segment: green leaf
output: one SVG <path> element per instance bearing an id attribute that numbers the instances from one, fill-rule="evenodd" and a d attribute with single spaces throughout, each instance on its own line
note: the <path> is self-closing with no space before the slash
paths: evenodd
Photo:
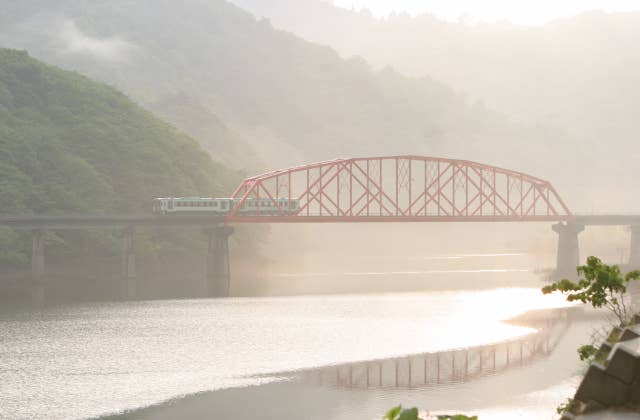
<path id="1" fill-rule="evenodd" d="M 418 413 L 418 409 L 414 407 L 415 408 L 407 409 L 403 410 L 400 415 L 398 419 L 399 420 L 419 420 Z"/>
<path id="2" fill-rule="evenodd" d="M 398 406 L 393 408 L 388 411 L 383 418 L 385 420 L 396 420 L 398 416 L 402 410 L 402 406 L 400 405 Z"/>

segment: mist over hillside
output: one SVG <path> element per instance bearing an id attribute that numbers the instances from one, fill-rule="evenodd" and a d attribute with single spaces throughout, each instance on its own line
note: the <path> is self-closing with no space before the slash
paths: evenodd
<path id="1" fill-rule="evenodd" d="M 414 17 L 401 14 L 379 20 L 365 11 L 357 12 L 338 8 L 323 0 L 233 0 L 259 16 L 266 16 L 278 27 L 289 30 L 307 39 L 329 45 L 345 56 L 360 55 L 377 67 L 392 65 L 402 73 L 416 77 L 429 75 L 485 101 L 490 106 L 525 120 L 572 125 L 587 129 L 598 127 L 604 130 L 593 134 L 609 134 L 616 127 L 622 132 L 634 122 L 632 107 L 640 87 L 640 75 L 636 70 L 640 64 L 640 53 L 634 44 L 640 35 L 640 13 L 621 13 L 587 12 L 572 18 L 559 19 L 542 26 L 524 26 L 507 23 L 480 24 L 450 23 L 427 14 Z M 590 127 L 581 127 L 593 117 Z"/>
<path id="2" fill-rule="evenodd" d="M 168 0 L 112 1 L 63 0 L 56 3 L 28 0 L 18 3 L 4 1 L 0 18 L 0 44 L 28 50 L 37 57 L 115 85 L 152 110 L 156 110 L 217 153 L 240 161 L 237 166 L 251 173 L 254 163 L 242 161 L 245 155 L 255 155 L 269 168 L 343 156 L 411 153 L 466 158 L 527 171 L 549 178 L 560 172 L 555 158 L 547 152 L 551 145 L 563 144 L 566 150 L 573 149 L 562 132 L 543 125 L 529 126 L 514 123 L 479 102 L 471 101 L 447 85 L 426 76 L 408 78 L 390 68 L 375 70 L 362 58 L 341 59 L 333 49 L 304 41 L 292 34 L 277 30 L 268 21 L 255 19 L 252 15 L 222 0 L 188 0 L 180 3 Z M 225 128 L 205 127 L 220 121 Z M 520 152 L 526 145 L 529 151 L 526 157 Z M 211 142 L 207 137 L 223 138 Z"/>
<path id="3" fill-rule="evenodd" d="M 403 74 L 416 77 L 427 75 L 448 84 L 495 109 L 521 122 L 552 128 L 572 138 L 573 149 L 563 150 L 557 144 L 549 149 L 550 153 L 564 155 L 565 168 L 576 175 L 567 186 L 584 187 L 583 196 L 589 188 L 597 192 L 592 199 L 574 202 L 581 210 L 623 211 L 629 208 L 640 209 L 640 202 L 631 195 L 640 185 L 635 176 L 635 163 L 640 155 L 640 123 L 636 116 L 640 103 L 640 51 L 636 45 L 640 35 L 640 13 L 618 13 L 588 12 L 572 18 L 560 19 L 545 25 L 531 27 L 502 23 L 474 25 L 446 22 L 429 15 L 396 15 L 380 20 L 365 11 L 359 12 L 337 8 L 323 0 L 233 0 L 259 17 L 265 16 L 277 27 L 291 31 L 308 40 L 329 45 L 345 57 L 362 56 L 378 69 L 390 65 Z M 542 141 L 549 144 L 555 143 L 553 137 Z M 575 155 L 581 150 L 588 152 L 586 156 Z M 580 173 L 579 166 L 587 169 Z"/>

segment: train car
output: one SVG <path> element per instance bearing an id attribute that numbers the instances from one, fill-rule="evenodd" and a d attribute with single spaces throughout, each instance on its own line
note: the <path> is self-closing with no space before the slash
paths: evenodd
<path id="1" fill-rule="evenodd" d="M 295 214 L 299 211 L 299 200 L 293 199 L 281 198 L 274 200 L 263 198 L 261 199 L 247 198 L 239 209 L 237 213 L 254 215 L 258 214 L 263 215 L 271 215 L 286 214 L 290 215 Z"/>
<path id="2" fill-rule="evenodd" d="M 153 205 L 152 209 L 154 214 L 209 214 L 224 215 L 229 214 L 239 201 L 238 199 L 226 198 L 190 198 L 157 198 L 153 200 Z M 273 215 L 286 214 L 290 215 L 295 214 L 299 211 L 299 200 L 296 199 L 280 198 L 274 200 L 262 198 L 261 199 L 247 198 L 238 210 L 237 214 L 244 215 Z"/>
<path id="3" fill-rule="evenodd" d="M 228 200 L 213 198 L 194 198 L 185 197 L 183 198 L 157 198 L 153 200 L 153 212 L 157 214 L 186 214 L 211 213 L 223 215 L 228 213 L 230 208 L 231 204 Z"/>

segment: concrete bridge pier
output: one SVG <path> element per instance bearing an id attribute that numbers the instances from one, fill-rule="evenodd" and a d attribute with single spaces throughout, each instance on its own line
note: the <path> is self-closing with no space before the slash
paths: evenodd
<path id="1" fill-rule="evenodd" d="M 223 225 L 206 231 L 208 238 L 208 248 L 206 272 L 207 278 L 207 292 L 209 297 L 221 298 L 230 296 L 231 275 L 230 272 L 229 247 L 229 237 L 233 234 L 234 230 L 231 226 Z"/>
<path id="2" fill-rule="evenodd" d="M 580 260 L 579 245 L 578 234 L 584 230 L 584 226 L 573 223 L 560 223 L 553 225 L 553 229 L 558 235 L 557 263 L 555 276 L 557 280 L 565 278 L 574 279 L 577 275 L 576 268 L 579 264 Z"/>
<path id="3" fill-rule="evenodd" d="M 122 233 L 121 262 L 120 295 L 121 299 L 126 300 L 134 300 L 137 296 L 137 287 L 136 264 L 134 248 L 134 236 L 135 232 L 133 228 L 127 228 Z"/>
<path id="4" fill-rule="evenodd" d="M 32 243 L 31 264 L 31 278 L 30 291 L 32 303 L 36 306 L 42 306 L 45 301 L 45 245 L 44 236 L 45 232 L 41 230 L 33 231 Z"/>
<path id="5" fill-rule="evenodd" d="M 629 227 L 631 231 L 630 242 L 629 265 L 635 267 L 640 267 L 640 225 L 633 225 Z"/>

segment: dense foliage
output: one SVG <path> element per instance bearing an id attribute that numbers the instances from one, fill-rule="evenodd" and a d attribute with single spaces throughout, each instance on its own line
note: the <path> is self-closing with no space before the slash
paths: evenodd
<path id="1" fill-rule="evenodd" d="M 45 65 L 30 57 L 24 52 L 2 49 L 0 53 L 0 214 L 9 215 L 72 213 L 149 213 L 151 199 L 157 196 L 214 195 L 229 190 L 236 181 L 236 174 L 216 163 L 190 138 L 145 111 L 116 90 L 76 74 Z M 26 253 L 24 245 L 17 250 L 15 245 L 20 239 L 16 233 L 3 230 L 0 234 L 0 260 L 24 263 Z"/>

